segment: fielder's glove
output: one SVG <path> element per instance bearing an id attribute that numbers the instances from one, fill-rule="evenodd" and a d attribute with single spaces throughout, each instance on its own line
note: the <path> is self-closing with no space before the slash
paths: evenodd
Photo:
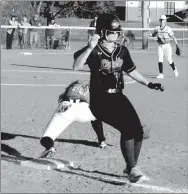
<path id="1" fill-rule="evenodd" d="M 160 83 L 154 83 L 150 82 L 148 85 L 149 88 L 151 89 L 160 90 L 162 93 L 164 90 L 164 88 L 162 84 Z"/>
<path id="2" fill-rule="evenodd" d="M 181 50 L 177 44 L 176 47 L 176 53 L 175 51 L 176 55 L 181 56 Z"/>

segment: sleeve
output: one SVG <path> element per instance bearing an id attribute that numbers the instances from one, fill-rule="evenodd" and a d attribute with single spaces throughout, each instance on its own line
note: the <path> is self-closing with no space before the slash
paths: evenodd
<path id="1" fill-rule="evenodd" d="M 129 52 L 127 48 L 125 47 L 123 48 L 125 48 L 124 52 L 123 63 L 123 71 L 127 72 L 125 73 L 130 73 L 137 68 L 135 67 L 137 66 L 135 66 L 133 61 L 132 60 Z"/>
<path id="2" fill-rule="evenodd" d="M 171 28 L 169 26 L 168 29 L 168 33 L 171 38 L 174 34 Z"/>
<path id="3" fill-rule="evenodd" d="M 85 52 L 88 47 L 89 46 L 86 46 L 76 52 L 74 54 L 74 60 L 80 56 L 81 54 Z M 90 57 L 91 57 L 92 53 L 92 51 L 88 58 L 85 64 L 87 64 Z"/>

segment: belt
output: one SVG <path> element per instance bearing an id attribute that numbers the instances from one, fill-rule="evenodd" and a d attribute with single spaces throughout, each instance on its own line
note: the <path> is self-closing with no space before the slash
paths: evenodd
<path id="1" fill-rule="evenodd" d="M 80 103 L 82 101 L 79 99 L 70 99 L 68 100 L 72 103 Z"/>
<path id="2" fill-rule="evenodd" d="M 117 88 L 113 89 L 111 88 L 107 90 L 107 93 L 116 93 L 121 92 L 121 90 Z"/>
<path id="3" fill-rule="evenodd" d="M 164 45 L 170 43 L 168 42 L 166 43 L 157 43 L 160 45 Z"/>

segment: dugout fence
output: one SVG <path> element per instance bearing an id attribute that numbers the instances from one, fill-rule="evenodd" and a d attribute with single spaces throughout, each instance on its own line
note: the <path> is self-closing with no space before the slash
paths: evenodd
<path id="1" fill-rule="evenodd" d="M 7 30 L 14 29 L 13 40 L 12 45 L 12 49 L 31 49 L 30 40 L 30 29 L 34 29 L 37 33 L 38 38 L 37 43 L 34 49 L 46 50 L 46 32 L 49 28 L 54 31 L 53 39 L 54 37 L 53 46 L 52 50 L 71 50 L 78 49 L 84 46 L 88 43 L 88 30 L 95 30 L 95 27 L 68 26 L 60 26 L 56 27 L 44 26 L 37 27 L 33 26 L 19 26 L 21 27 L 16 26 L 2 25 L 1 28 L 1 48 L 6 49 Z M 124 36 L 127 37 L 123 44 L 131 49 L 142 49 L 142 43 L 144 37 L 148 31 L 152 32 L 155 28 L 128 28 L 123 27 Z M 180 47 L 188 47 L 188 28 L 180 28 L 172 28 L 173 31 L 179 43 Z M 24 30 L 24 28 L 27 32 L 26 36 L 27 40 L 24 44 L 23 48 L 20 47 L 20 35 Z M 156 46 L 156 38 L 148 37 L 148 48 L 151 49 Z"/>

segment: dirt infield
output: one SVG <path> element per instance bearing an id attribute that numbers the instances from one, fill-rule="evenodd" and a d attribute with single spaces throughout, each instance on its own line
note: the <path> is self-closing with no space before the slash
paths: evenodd
<path id="1" fill-rule="evenodd" d="M 187 64 L 188 58 L 185 56 L 181 57 L 173 56 L 176 65 L 177 65 L 180 77 L 175 78 L 171 69 L 165 60 L 164 71 L 165 78 L 161 81 L 164 85 L 165 89 L 163 93 L 149 89 L 141 85 L 134 82 L 129 78 L 125 77 L 126 83 L 124 92 L 132 102 L 140 116 L 141 121 L 151 128 L 151 136 L 148 140 L 144 140 L 139 161 L 139 164 L 144 173 L 148 175 L 151 180 L 142 184 L 130 184 L 126 176 L 122 172 L 125 167 L 125 164 L 120 149 L 119 141 L 120 133 L 109 126 L 104 125 L 108 146 L 106 149 L 102 150 L 97 147 L 97 141 L 96 136 L 89 123 L 74 123 L 59 137 L 55 143 L 57 150 L 54 161 L 68 160 L 74 163 L 73 169 L 67 167 L 57 170 L 49 170 L 45 169 L 45 165 L 53 166 L 53 162 L 45 161 L 41 163 L 36 161 L 33 167 L 26 166 L 22 166 L 21 163 L 31 157 L 37 157 L 43 149 L 39 141 L 43 131 L 57 106 L 57 100 L 60 93 L 62 93 L 66 85 L 76 79 L 89 79 L 89 73 L 87 67 L 82 71 L 76 72 L 72 71 L 73 54 L 73 50 L 65 52 L 60 52 L 27 51 L 33 53 L 24 55 L 24 51 L 14 50 L 16 51 L 2 51 L 1 56 L 1 159 L 1 193 L 139 193 L 147 193 L 188 192 L 187 187 L 188 171 L 187 166 L 188 162 L 187 109 L 188 100 L 187 89 Z M 159 81 L 154 78 L 158 74 L 156 50 L 149 51 L 131 51 L 133 59 L 139 71 L 141 72 L 152 81 Z"/>

